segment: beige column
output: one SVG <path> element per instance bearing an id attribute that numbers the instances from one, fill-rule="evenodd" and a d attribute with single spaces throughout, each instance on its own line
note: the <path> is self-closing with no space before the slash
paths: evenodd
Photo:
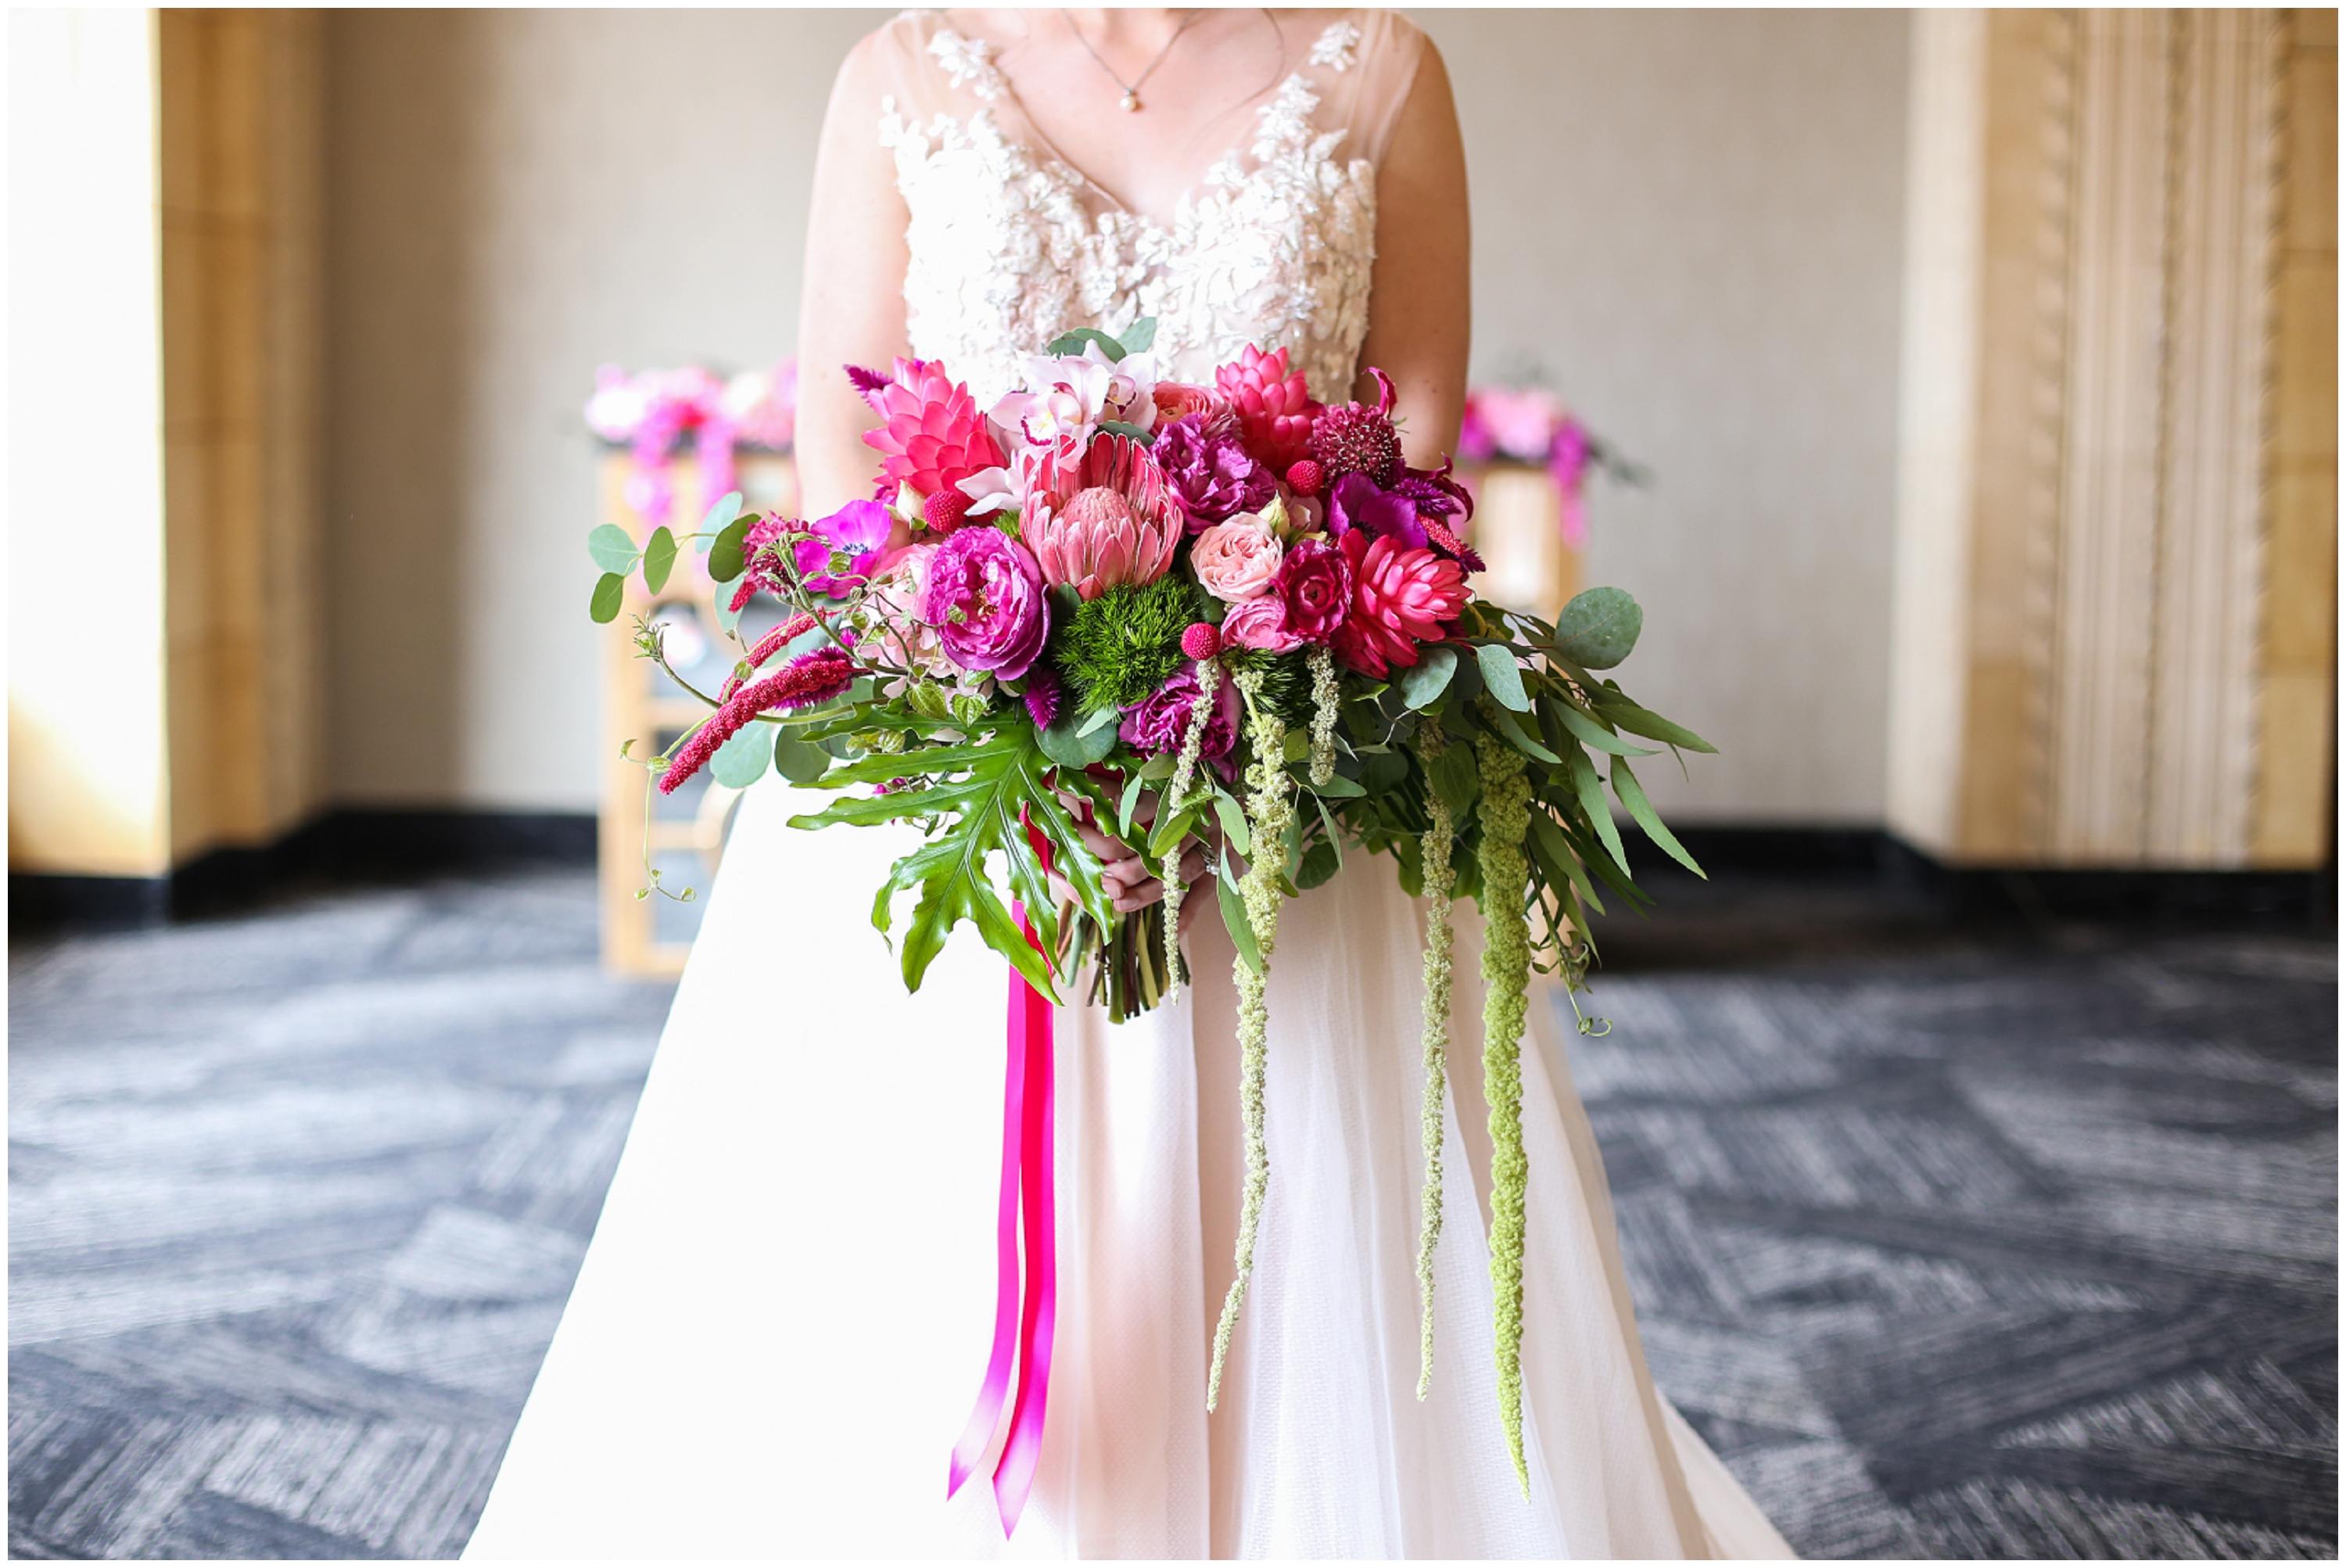
<path id="1" fill-rule="evenodd" d="M 299 825 L 318 805 L 321 786 L 319 452 L 322 381 L 322 30 L 314 10 L 172 10 L 158 12 L 168 656 L 172 857 L 178 864 L 211 848 L 263 844 Z"/>
<path id="2" fill-rule="evenodd" d="M 2334 305 L 2334 209 L 2306 214 L 2302 247 L 2280 243 L 2287 214 L 2334 183 L 2334 97 L 2320 101 L 2324 13 L 2108 10 L 1925 13 L 1915 26 L 1901 491 L 1890 770 L 1892 828 L 1953 864 L 2203 867 L 2319 865 L 2328 848 L 2335 447 L 2311 444 L 2313 423 L 2334 434 L 2334 316 L 2310 321 L 2307 300 Z M 2292 307 L 2286 263 L 2301 251 L 2313 283 Z M 2331 413 L 2289 422 L 2288 409 L 2317 396 Z"/>

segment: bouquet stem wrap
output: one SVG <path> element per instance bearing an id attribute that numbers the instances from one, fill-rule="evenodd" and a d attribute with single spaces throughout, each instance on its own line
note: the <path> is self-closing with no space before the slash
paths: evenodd
<path id="1" fill-rule="evenodd" d="M 1011 1426 L 992 1477 L 1005 1536 L 1014 1532 L 1034 1483 L 1045 1424 L 1056 1320 L 1055 1108 L 1053 1011 L 1047 1001 L 1014 968 L 1010 972 L 1002 1163 L 997 1222 L 997 1308 L 994 1344 L 979 1398 L 949 1461 L 949 1500 L 975 1470 L 999 1423 L 1005 1401 L 1011 1404 Z M 1047 868 L 1051 846 L 1025 812 L 1021 814 L 1030 842 Z M 1039 937 L 1021 905 L 1014 909 L 1028 941 L 1042 952 Z M 1025 1243 L 1023 1293 L 1020 1268 L 1022 1220 Z M 1011 1398 L 1014 1353 L 1017 1380 L 1015 1400 Z"/>

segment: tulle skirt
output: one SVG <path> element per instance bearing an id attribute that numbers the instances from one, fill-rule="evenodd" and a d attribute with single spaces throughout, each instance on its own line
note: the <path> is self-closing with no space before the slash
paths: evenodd
<path id="1" fill-rule="evenodd" d="M 1231 944 L 1210 907 L 1187 943 L 1196 981 L 1173 1006 L 1117 1027 L 1095 1009 L 1063 1008 L 1057 1021 L 1060 1323 L 1040 1467 L 1026 1515 L 1005 1542 L 983 1471 L 948 1502 L 947 1453 L 968 1417 L 992 1341 L 1006 965 L 962 932 L 911 997 L 866 913 L 884 862 L 913 841 L 910 830 L 793 831 L 785 820 L 821 801 L 770 779 L 746 798 L 593 1245 L 467 1555 L 480 1558 L 820 1556 L 1773 1557 L 1790 1553 L 1738 1483 L 1651 1387 L 1622 1276 L 1604 1176 L 1546 1000 L 1535 994 L 1524 1074 L 1528 1183 L 1524 1362 L 1527 1501 L 1508 1460 L 1498 1414 L 1485 1243 L 1489 1160 L 1479 1072 L 1481 922 L 1460 903 L 1432 1392 L 1417 1399 L 1423 906 L 1399 891 L 1391 864 L 1356 853 L 1332 881 L 1285 907 L 1269 993 L 1269 1189 L 1254 1275 L 1215 1413 L 1204 1409 L 1211 1330 L 1231 1276 L 1242 1169 Z"/>

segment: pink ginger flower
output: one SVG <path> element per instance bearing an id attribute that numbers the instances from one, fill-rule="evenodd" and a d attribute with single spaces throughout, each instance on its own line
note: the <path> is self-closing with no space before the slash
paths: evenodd
<path id="1" fill-rule="evenodd" d="M 714 711 L 658 777 L 662 793 L 672 793 L 705 765 L 710 758 L 760 713 L 776 709 L 795 710 L 817 707 L 843 694 L 852 682 L 856 668 L 847 656 L 836 647 L 823 647 L 801 657 L 773 674 L 744 685 Z"/>
<path id="2" fill-rule="evenodd" d="M 1349 616 L 1334 631 L 1332 642 L 1337 657 L 1349 667 L 1374 678 L 1384 678 L 1392 667 L 1410 667 L 1418 662 L 1421 645 L 1445 640 L 1444 623 L 1456 619 L 1470 596 L 1460 564 L 1426 548 L 1410 547 L 1390 535 L 1372 536 L 1357 528 L 1337 538 L 1337 545 L 1352 565 L 1352 601 Z"/>
<path id="3" fill-rule="evenodd" d="M 1163 471 L 1139 443 L 1120 435 L 1096 435 L 1072 469 L 1048 474 L 1031 494 L 1021 524 L 1021 534 L 1041 566 L 1046 584 L 1073 584 L 1086 601 L 1110 587 L 1150 584 L 1168 569 L 1186 530 L 1185 514 Z"/>
<path id="4" fill-rule="evenodd" d="M 936 361 L 897 359 L 892 379 L 875 386 L 867 383 L 877 377 L 868 372 L 853 377 L 868 402 L 886 422 L 881 429 L 864 433 L 864 443 L 884 454 L 883 470 L 888 479 L 909 485 L 923 498 L 954 485 L 970 475 L 1002 464 L 1005 459 L 965 384 L 954 383 Z"/>
<path id="5" fill-rule="evenodd" d="M 1302 372 L 1290 372 L 1288 352 L 1283 347 L 1268 355 L 1248 344 L 1238 361 L 1217 370 L 1217 387 L 1239 417 L 1243 443 L 1250 454 L 1280 473 L 1311 455 L 1312 423 L 1321 407 L 1311 398 Z"/>

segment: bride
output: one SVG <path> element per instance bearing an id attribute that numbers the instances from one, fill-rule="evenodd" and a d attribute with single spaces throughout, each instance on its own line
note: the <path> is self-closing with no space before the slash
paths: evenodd
<path id="1" fill-rule="evenodd" d="M 1527 1501 L 1500 1433 L 1482 1207 L 1457 1202 L 1437 1250 L 1434 1379 L 1420 1401 L 1416 1247 L 1423 911 L 1368 855 L 1287 908 L 1270 986 L 1270 1194 L 1251 1289 L 1214 1414 L 1205 1405 L 1210 1330 L 1231 1274 L 1242 1166 L 1231 943 L 1210 912 L 1187 933 L 1194 982 L 1174 1004 L 1116 1027 L 1094 1008 L 1057 1017 L 1060 1322 L 1034 1497 L 1007 1542 L 981 1475 L 948 1502 L 945 1463 L 987 1359 L 1005 966 L 962 932 L 910 998 L 864 910 L 910 830 L 793 831 L 785 820 L 821 800 L 770 779 L 746 799 L 595 1239 L 470 1550 L 474 1557 L 925 1556 L 1788 1557 L 1782 1540 L 1649 1382 L 1618 1260 L 1604 1176 L 1552 1017 L 1537 1005 L 1524 1076 L 1529 1176 L 1524 1363 Z M 1398 383 L 1410 463 L 1431 466 L 1457 433 L 1468 344 L 1466 174 L 1443 62 L 1407 21 L 1367 11 L 909 13 L 859 43 L 838 76 L 817 167 L 800 351 L 809 371 L 799 450 L 810 516 L 870 491 L 869 414 L 834 365 L 938 358 L 987 405 L 1012 387 L 1016 358 L 1075 325 L 1117 330 L 1152 314 L 1164 372 L 1200 382 L 1248 343 L 1286 348 L 1320 400 L 1344 401 L 1368 362 Z M 1478 1042 L 1480 921 L 1462 903 L 1444 1162 L 1489 1199 Z M 1123 908 L 1162 895 L 1138 860 L 1101 839 Z"/>

